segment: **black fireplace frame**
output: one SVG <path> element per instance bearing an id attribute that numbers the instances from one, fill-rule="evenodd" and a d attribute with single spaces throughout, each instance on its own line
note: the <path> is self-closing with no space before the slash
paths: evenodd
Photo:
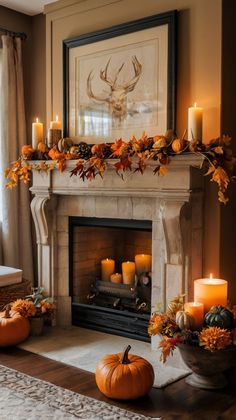
<path id="1" fill-rule="evenodd" d="M 116 335 L 119 335 L 148 342 L 152 341 L 151 340 L 148 334 L 148 324 L 150 316 L 149 314 L 132 312 L 129 311 L 103 307 L 81 303 L 73 302 L 73 254 L 72 250 L 73 246 L 73 239 L 74 227 L 79 226 L 111 227 L 114 228 L 125 228 L 152 232 L 152 221 L 148 220 L 121 219 L 88 217 L 82 217 L 69 216 L 69 244 L 68 249 L 69 257 L 69 293 L 72 299 L 72 324 L 83 327 Z"/>

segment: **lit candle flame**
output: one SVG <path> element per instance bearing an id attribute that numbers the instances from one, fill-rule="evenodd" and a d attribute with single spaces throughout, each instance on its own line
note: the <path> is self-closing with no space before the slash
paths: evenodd
<path id="1" fill-rule="evenodd" d="M 58 115 L 56 115 L 56 121 L 58 121 Z"/>
<path id="2" fill-rule="evenodd" d="M 197 106 L 197 103 L 195 101 L 194 103 L 194 108 L 198 107 Z"/>
<path id="3" fill-rule="evenodd" d="M 213 277 L 212 272 L 211 274 L 210 272 L 209 279 L 211 279 L 212 281 Z"/>
<path id="4" fill-rule="evenodd" d="M 36 123 L 40 122 L 39 121 L 38 117 L 37 119 L 36 117 Z"/>

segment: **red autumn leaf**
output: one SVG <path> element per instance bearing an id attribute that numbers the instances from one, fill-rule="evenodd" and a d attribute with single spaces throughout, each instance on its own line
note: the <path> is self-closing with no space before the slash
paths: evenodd
<path id="1" fill-rule="evenodd" d="M 132 166 L 132 161 L 130 157 L 128 156 L 124 156 L 126 157 L 122 157 L 114 166 L 115 167 L 117 172 L 121 170 L 125 171 L 125 170 L 129 169 L 130 171 Z"/>
<path id="2" fill-rule="evenodd" d="M 145 159 L 140 158 L 137 165 L 138 165 L 136 169 L 135 168 L 134 173 L 137 172 L 141 172 L 139 173 L 143 174 L 145 170 L 147 165 L 146 166 Z"/>

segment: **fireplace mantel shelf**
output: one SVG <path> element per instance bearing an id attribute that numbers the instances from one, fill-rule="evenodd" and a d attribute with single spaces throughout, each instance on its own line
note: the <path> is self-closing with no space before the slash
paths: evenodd
<path id="1" fill-rule="evenodd" d="M 48 172 L 33 170 L 33 184 L 30 189 L 33 194 L 38 195 L 46 195 L 50 194 L 61 195 L 97 195 L 101 196 L 105 195 L 116 196 L 133 196 L 169 198 L 181 198 L 187 201 L 189 196 L 189 191 L 193 188 L 198 188 L 195 181 L 192 185 L 192 170 L 197 174 L 199 189 L 202 183 L 198 181 L 201 176 L 200 170 L 203 160 L 203 156 L 190 153 L 191 154 L 177 156 L 172 159 L 170 164 L 167 166 L 168 170 L 164 176 L 153 175 L 153 170 L 158 163 L 154 161 L 149 161 L 146 169 L 143 174 L 126 171 L 123 175 L 123 179 L 118 175 L 112 166 L 117 160 L 108 160 L 108 166 L 103 178 L 97 176 L 93 181 L 86 180 L 84 181 L 77 176 L 71 176 L 71 172 L 74 167 L 76 161 L 70 160 L 66 162 L 66 167 L 65 171 L 61 172 L 56 168 Z M 37 164 L 41 161 L 31 161 L 30 164 Z"/>

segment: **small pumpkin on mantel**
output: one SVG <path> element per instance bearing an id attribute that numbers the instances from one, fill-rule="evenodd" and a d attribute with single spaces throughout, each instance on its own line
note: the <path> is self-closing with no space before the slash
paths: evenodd
<path id="1" fill-rule="evenodd" d="M 30 327 L 29 320 L 19 314 L 20 313 L 10 311 L 10 307 L 8 304 L 4 312 L 0 312 L 0 347 L 5 347 L 18 344 L 26 339 L 29 335 L 30 331 Z"/>
<path id="2" fill-rule="evenodd" d="M 154 373 L 152 365 L 145 359 L 136 355 L 128 354 L 132 346 L 128 345 L 123 353 L 112 354 L 104 356 L 97 365 L 95 376 L 96 382 L 99 389 L 103 394 L 110 398 L 122 400 L 136 399 L 147 394 L 153 385 L 154 381 Z"/>

